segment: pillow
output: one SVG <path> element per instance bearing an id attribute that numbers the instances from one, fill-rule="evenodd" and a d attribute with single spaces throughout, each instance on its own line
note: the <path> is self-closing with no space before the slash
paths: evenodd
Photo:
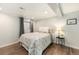
<path id="1" fill-rule="evenodd" d="M 49 33 L 49 27 L 39 27 L 38 31 L 40 32 Z"/>

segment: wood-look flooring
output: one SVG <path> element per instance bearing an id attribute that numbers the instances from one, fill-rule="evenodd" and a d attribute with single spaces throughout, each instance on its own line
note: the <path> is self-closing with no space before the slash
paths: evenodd
<path id="1" fill-rule="evenodd" d="M 55 44 L 51 44 L 43 53 L 43 55 L 79 55 L 79 50 L 70 48 L 63 46 Z M 28 55 L 28 52 L 18 43 L 16 44 L 2 48 L 0 48 L 0 55 Z"/>

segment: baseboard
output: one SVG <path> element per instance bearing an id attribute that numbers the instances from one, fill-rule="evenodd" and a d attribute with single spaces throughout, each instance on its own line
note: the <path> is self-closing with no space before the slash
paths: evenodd
<path id="1" fill-rule="evenodd" d="M 20 41 L 16 40 L 18 41 L 7 43 L 9 44 L 1 45 L 0 48 L 6 47 L 17 43 Z"/>
<path id="2" fill-rule="evenodd" d="M 69 47 L 75 49 L 79 49 L 79 47 L 73 45 L 69 45 L 65 44 L 66 47 Z M 58 44 L 56 42 L 53 43 Z"/>
<path id="3" fill-rule="evenodd" d="M 79 49 L 79 47 L 73 45 L 69 46 L 70 45 L 65 45 L 65 46 L 75 49 Z"/>

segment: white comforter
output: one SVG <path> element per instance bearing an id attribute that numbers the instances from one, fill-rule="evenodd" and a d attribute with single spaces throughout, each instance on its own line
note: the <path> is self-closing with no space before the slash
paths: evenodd
<path id="1" fill-rule="evenodd" d="M 23 34 L 20 38 L 20 42 L 21 42 L 23 47 L 30 53 L 28 54 L 35 55 L 41 55 L 44 49 L 46 49 L 51 42 L 51 39 L 50 34 L 46 33 L 32 32 L 34 33 L 29 33 Z"/>

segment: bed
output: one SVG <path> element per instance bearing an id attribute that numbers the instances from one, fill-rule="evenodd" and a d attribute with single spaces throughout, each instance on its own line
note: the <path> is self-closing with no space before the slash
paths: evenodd
<path id="1" fill-rule="evenodd" d="M 20 38 L 21 45 L 28 51 L 29 55 L 41 55 L 44 50 L 50 45 L 52 41 L 51 42 L 51 37 L 49 33 L 41 32 L 33 32 L 31 33 L 27 33 L 22 35 Z"/>

